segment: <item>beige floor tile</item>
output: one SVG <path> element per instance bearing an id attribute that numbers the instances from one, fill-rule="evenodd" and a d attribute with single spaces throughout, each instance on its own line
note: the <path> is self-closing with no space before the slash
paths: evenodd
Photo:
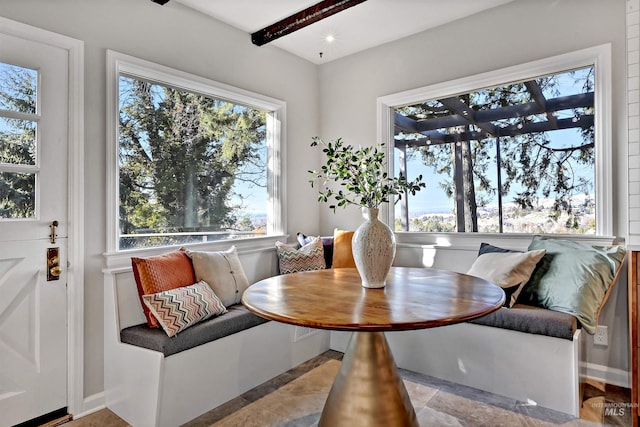
<path id="1" fill-rule="evenodd" d="M 470 426 L 513 427 L 517 426 L 536 427 L 558 426 L 565 427 L 630 426 L 629 404 L 630 390 L 593 381 L 586 383 L 583 389 L 584 397 L 580 420 L 545 408 L 530 407 L 514 400 L 410 372 L 404 372 L 404 382 L 416 411 L 417 418 L 421 426 Z M 341 354 L 330 351 L 313 359 L 213 410 L 186 424 L 189 427 L 311 427 L 316 426 L 329 390 L 339 368 Z M 65 424 L 71 427 L 124 427 L 128 424 L 106 409 Z M 604 410 L 608 408 L 618 408 L 617 413 L 610 411 L 606 416 Z"/>

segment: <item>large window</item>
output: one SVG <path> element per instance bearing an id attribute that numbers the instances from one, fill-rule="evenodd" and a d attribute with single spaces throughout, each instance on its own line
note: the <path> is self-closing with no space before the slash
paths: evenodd
<path id="1" fill-rule="evenodd" d="M 278 115 L 281 107 L 278 102 L 199 78 L 151 64 L 140 65 L 139 60 L 116 60 L 117 102 L 115 144 L 117 163 L 117 250 L 215 241 L 263 236 L 278 231 L 278 221 L 274 221 L 274 178 L 268 172 L 275 170 L 273 153 L 279 149 Z"/>
<path id="2" fill-rule="evenodd" d="M 0 219 L 31 219 L 36 217 L 36 178 L 39 166 L 36 132 L 39 117 L 37 109 L 38 91 L 38 71 L 5 63 L 0 63 Z"/>
<path id="3" fill-rule="evenodd" d="M 427 180 L 427 189 L 401 200 L 392 212 L 396 231 L 448 232 L 606 234 L 610 227 L 610 218 L 606 213 L 606 197 L 602 192 L 607 184 L 601 182 L 603 165 L 610 161 L 603 137 L 609 128 L 602 111 L 607 82 L 598 73 L 608 74 L 595 55 L 569 56 L 525 65 L 501 74 L 515 79 L 500 81 L 501 72 L 491 73 L 481 78 L 453 82 L 454 91 L 429 88 L 415 94 L 415 102 L 390 106 L 394 172 L 412 178 L 421 174 Z M 493 84 L 485 86 L 472 86 L 484 82 Z"/>

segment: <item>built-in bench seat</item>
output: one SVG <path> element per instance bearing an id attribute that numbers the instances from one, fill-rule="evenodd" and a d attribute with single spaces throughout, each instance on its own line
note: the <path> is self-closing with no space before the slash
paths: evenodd
<path id="1" fill-rule="evenodd" d="M 398 367 L 519 400 L 525 405 L 535 405 L 555 410 L 578 417 L 581 403 L 581 362 L 586 335 L 577 325 L 576 318 L 570 315 L 542 308 L 520 305 L 510 308 L 503 308 L 484 317 L 453 325 L 420 330 L 389 332 L 386 336 Z M 349 332 L 331 331 L 331 349 L 345 352 L 350 336 Z"/>
<path id="2" fill-rule="evenodd" d="M 104 269 L 104 360 L 105 402 L 107 407 L 130 424 L 137 427 L 154 426 L 174 427 L 183 424 L 321 353 L 329 349 L 329 333 L 325 331 L 312 331 L 264 319 L 250 313 L 241 303 L 227 307 L 228 312 L 196 324 L 170 337 L 160 328 L 149 328 L 142 309 L 131 266 Z M 240 257 L 251 283 L 276 274 L 274 250 L 241 252 Z"/>
<path id="3" fill-rule="evenodd" d="M 344 351 L 351 333 L 336 331 L 313 331 L 263 319 L 252 314 L 239 304 L 229 306 L 226 314 L 200 322 L 170 338 L 162 329 L 148 328 L 140 303 L 131 267 L 105 269 L 105 399 L 107 407 L 134 426 L 171 426 L 180 425 L 328 349 Z M 397 365 L 401 368 L 430 375 L 577 416 L 580 408 L 580 386 L 582 353 L 586 334 L 573 315 L 520 303 L 468 322 L 424 330 L 390 332 L 386 334 Z M 256 250 L 240 253 L 250 283 L 277 274 L 277 259 L 274 250 Z M 457 258 L 461 270 L 468 268 Z"/>
<path id="4" fill-rule="evenodd" d="M 152 328 L 144 324 L 140 324 L 125 328 L 120 332 L 121 342 L 160 352 L 166 357 L 242 331 L 267 322 L 267 320 L 250 312 L 243 305 L 234 305 L 227 308 L 228 312 L 221 316 L 211 318 L 194 325 L 171 338 L 160 328 Z"/>
<path id="5" fill-rule="evenodd" d="M 594 329 L 601 310 L 613 289 L 624 260 L 624 251 L 621 247 L 592 246 L 560 240 L 535 239 L 526 245 L 509 250 L 493 247 L 490 252 L 480 250 L 442 249 L 434 250 L 429 247 L 410 244 L 400 248 L 400 253 L 396 255 L 396 265 L 413 266 L 432 259 L 444 261 L 438 267 L 472 275 L 477 260 L 489 253 L 522 253 L 537 250 L 542 245 L 554 251 L 552 256 L 542 262 L 538 278 L 548 274 L 547 285 L 557 293 L 553 295 L 557 302 L 560 295 L 567 298 L 563 302 L 575 303 L 575 307 L 582 309 L 573 315 L 570 307 L 557 306 L 562 310 L 556 310 L 523 304 L 532 295 L 523 291 L 511 308 L 504 307 L 486 316 L 458 324 L 422 330 L 390 332 L 386 335 L 397 365 L 402 368 L 509 397 L 521 401 L 523 405 L 536 405 L 566 413 L 578 417 L 581 403 L 580 384 L 584 376 L 587 332 Z M 590 278 L 563 264 L 569 256 L 586 263 L 596 251 L 600 264 L 592 266 L 596 269 L 607 266 L 592 275 L 597 278 L 607 268 L 615 266 L 615 272 L 609 271 L 614 278 L 600 294 L 600 283 L 587 282 Z M 331 333 L 331 349 L 345 351 L 351 333 L 335 331 Z M 492 255 L 491 268 L 497 267 L 505 257 Z M 597 312 L 589 312 L 590 317 L 585 317 L 585 312 L 592 309 Z M 604 258 L 616 261 L 606 264 Z M 598 299 L 597 306 L 591 303 Z"/>
<path id="6" fill-rule="evenodd" d="M 241 331 L 266 322 L 267 320 L 250 312 L 242 305 L 228 306 L 228 311 L 225 315 L 212 318 L 199 323 L 185 330 L 173 337 L 169 337 L 160 328 L 151 328 L 144 324 L 136 325 L 123 329 L 120 334 L 121 342 L 146 348 L 164 353 L 165 357 Z M 528 333 L 573 340 L 575 334 L 578 327 L 577 319 L 573 316 L 565 313 L 522 304 L 517 304 L 510 308 L 502 308 L 485 316 L 468 321 L 471 323 Z"/>
<path id="7" fill-rule="evenodd" d="M 528 305 L 521 304 L 517 304 L 510 308 L 502 308 L 483 317 L 468 321 L 474 324 L 494 327 L 527 333 L 559 338 L 569 340 L 573 340 L 578 326 L 577 318 L 569 314 Z"/>

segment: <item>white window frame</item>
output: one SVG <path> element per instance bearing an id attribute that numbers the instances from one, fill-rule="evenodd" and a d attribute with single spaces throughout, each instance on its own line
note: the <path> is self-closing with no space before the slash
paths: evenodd
<path id="1" fill-rule="evenodd" d="M 394 108 L 414 104 L 427 100 L 443 98 L 483 88 L 491 87 L 517 81 L 523 81 L 568 70 L 590 66 L 595 66 L 595 150 L 596 154 L 595 165 L 596 231 L 596 236 L 613 236 L 613 194 L 612 145 L 611 92 L 612 88 L 611 75 L 611 44 L 600 45 L 527 63 L 402 92 L 381 97 L 377 101 L 378 125 L 378 140 L 386 144 L 389 161 L 389 173 L 393 174 L 394 124 Z M 394 224 L 394 206 L 390 202 L 387 214 L 390 224 Z M 460 235 L 471 234 L 498 234 L 496 233 L 456 233 Z"/>
<path id="2" fill-rule="evenodd" d="M 167 247 L 161 247 L 120 250 L 118 246 L 119 236 L 119 213 L 118 121 L 119 109 L 118 95 L 119 76 L 123 74 L 185 90 L 267 111 L 267 218 L 267 237 L 261 237 L 232 240 L 238 246 L 247 246 L 247 242 L 263 241 L 265 245 L 273 245 L 276 237 L 281 237 L 286 229 L 284 182 L 284 151 L 285 143 L 284 136 L 286 109 L 286 102 L 185 72 L 107 49 L 107 166 L 107 219 L 106 224 L 108 265 L 110 256 L 126 253 L 127 258 L 133 253 L 145 254 L 161 251 L 166 251 Z M 196 245 L 212 247 L 229 247 L 229 240 Z M 193 246 L 185 244 L 179 246 Z"/>

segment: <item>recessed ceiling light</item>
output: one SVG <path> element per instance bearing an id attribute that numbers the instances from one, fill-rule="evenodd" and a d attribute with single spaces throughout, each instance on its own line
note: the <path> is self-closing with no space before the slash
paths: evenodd
<path id="1" fill-rule="evenodd" d="M 330 34 L 326 36 L 325 39 L 326 42 L 330 43 L 334 41 L 335 41 L 335 37 L 332 35 Z"/>

